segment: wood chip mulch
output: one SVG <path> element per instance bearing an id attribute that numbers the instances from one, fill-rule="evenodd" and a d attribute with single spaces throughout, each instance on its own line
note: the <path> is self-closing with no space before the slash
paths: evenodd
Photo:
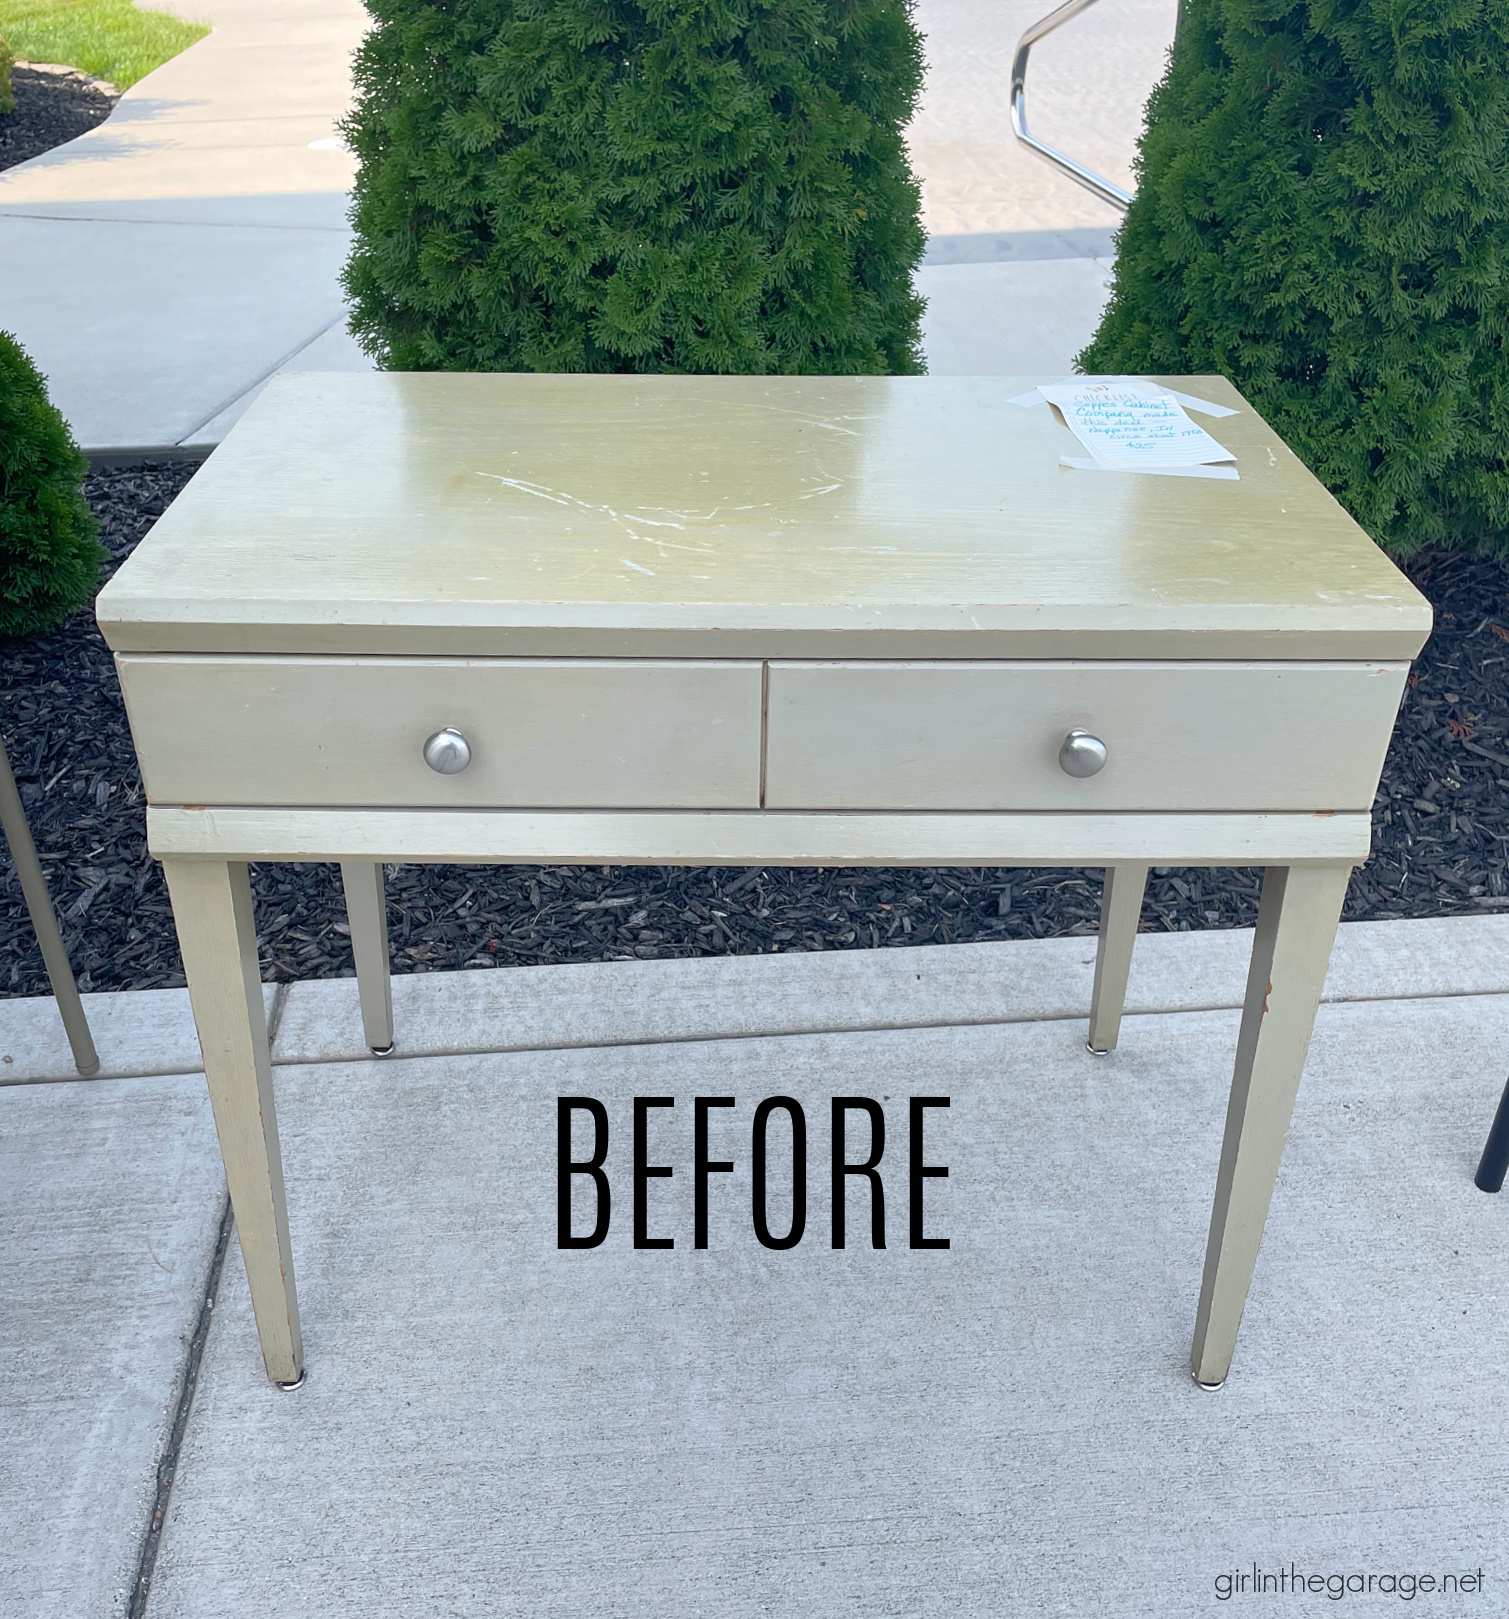
<path id="1" fill-rule="evenodd" d="M 11 73 L 15 104 L 10 114 L 0 114 L 0 171 L 11 168 L 82 135 L 110 117 L 120 93 L 105 82 L 67 68 L 18 64 Z"/>
<path id="2" fill-rule="evenodd" d="M 1099 909 L 1100 872 L 1029 869 L 737 869 L 405 866 L 389 869 L 389 918 L 395 970 L 880 947 L 1094 933 Z M 1501 564 L 1434 552 L 1411 563 L 1411 575 L 1437 607 L 1437 628 L 1413 672 L 1374 811 L 1375 854 L 1353 879 L 1346 919 L 1474 915 L 1509 904 L 1509 577 Z M 0 723 L 81 984 L 87 990 L 164 987 L 183 983 L 165 887 L 145 847 L 142 792 L 110 657 L 86 608 L 51 635 L 0 650 Z M 337 868 L 264 864 L 253 869 L 265 979 L 285 982 L 353 971 Z M 1260 874 L 1254 870 L 1165 869 L 1150 879 L 1143 930 L 1247 927 L 1255 917 Z M 194 470 L 179 466 L 96 471 L 85 486 L 117 566 Z M 13 872 L 0 871 L 0 995 L 36 995 L 50 992 Z"/>

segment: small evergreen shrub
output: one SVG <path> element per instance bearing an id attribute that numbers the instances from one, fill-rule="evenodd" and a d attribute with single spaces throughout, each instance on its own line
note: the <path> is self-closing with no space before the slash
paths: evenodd
<path id="1" fill-rule="evenodd" d="M 94 593 L 105 554 L 97 539 L 97 525 L 80 489 L 88 466 L 60 413 L 48 400 L 42 378 L 12 336 L 0 330 L 0 639 L 15 639 L 53 628 Z"/>
<path id="2" fill-rule="evenodd" d="M 11 74 L 14 63 L 14 58 L 3 36 L 0 36 L 0 117 L 13 112 L 15 103 Z"/>
<path id="3" fill-rule="evenodd" d="M 353 213 L 357 241 L 346 274 L 358 338 L 393 369 L 880 374 L 918 371 L 920 303 L 910 281 L 925 244 L 901 132 L 921 87 L 921 49 L 908 0 L 367 0 L 376 22 L 356 58 L 357 103 L 344 131 L 360 162 Z"/>
<path id="4" fill-rule="evenodd" d="M 1099 331 L 1077 362 L 1090 372 L 1217 372 L 1229 376 L 1375 538 L 1398 555 L 1435 543 L 1509 555 L 1509 0 L 1186 0 L 1167 73 L 1150 101 L 1138 162 L 1139 190 L 1121 231 L 1112 296 Z"/>

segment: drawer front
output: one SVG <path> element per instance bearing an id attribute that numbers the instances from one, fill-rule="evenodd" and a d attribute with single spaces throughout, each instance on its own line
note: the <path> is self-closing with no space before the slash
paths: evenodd
<path id="1" fill-rule="evenodd" d="M 1372 804 L 1408 665 L 1340 663 L 791 663 L 769 665 L 766 806 L 775 809 L 1246 811 L 1363 810 Z M 1058 764 L 1063 739 L 1075 727 L 1094 733 L 1108 749 L 1104 768 L 1090 777 L 1072 778 Z"/>
<path id="2" fill-rule="evenodd" d="M 156 803 L 398 807 L 753 808 L 759 801 L 762 670 L 758 662 L 352 658 L 256 658 L 120 655 L 117 662 L 148 797 Z M 423 761 L 425 739 L 446 726 L 461 731 L 471 750 L 470 764 L 458 774 L 440 775 Z"/>

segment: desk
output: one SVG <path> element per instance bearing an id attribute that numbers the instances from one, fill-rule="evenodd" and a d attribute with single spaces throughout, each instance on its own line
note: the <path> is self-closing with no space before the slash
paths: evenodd
<path id="1" fill-rule="evenodd" d="M 1369 850 L 1369 812 L 1409 662 L 1429 633 L 1429 607 L 1228 384 L 1201 377 L 1187 390 L 1239 408 L 1217 431 L 1239 458 L 1239 482 L 1065 471 L 1058 459 L 1076 445 L 1049 410 L 1012 404 L 1031 379 L 716 378 L 304 373 L 276 378 L 99 597 L 98 620 L 115 653 L 147 793 L 150 848 L 164 862 L 268 1375 L 286 1385 L 302 1377 L 303 1359 L 246 860 L 341 861 L 370 1043 L 391 1041 L 380 862 L 1085 865 L 1110 869 L 1090 1030 L 1093 1048 L 1114 1045 L 1142 889 L 1149 864 L 1263 865 L 1266 871 L 1191 1358 L 1196 1381 L 1217 1386 L 1229 1367 L 1350 870 Z"/>

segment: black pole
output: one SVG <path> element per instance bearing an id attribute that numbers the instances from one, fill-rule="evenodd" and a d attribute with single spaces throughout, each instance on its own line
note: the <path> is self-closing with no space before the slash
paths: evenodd
<path id="1" fill-rule="evenodd" d="M 1475 1176 L 1475 1185 L 1484 1192 L 1497 1193 L 1503 1186 L 1509 1166 L 1509 1085 L 1506 1085 Z"/>

